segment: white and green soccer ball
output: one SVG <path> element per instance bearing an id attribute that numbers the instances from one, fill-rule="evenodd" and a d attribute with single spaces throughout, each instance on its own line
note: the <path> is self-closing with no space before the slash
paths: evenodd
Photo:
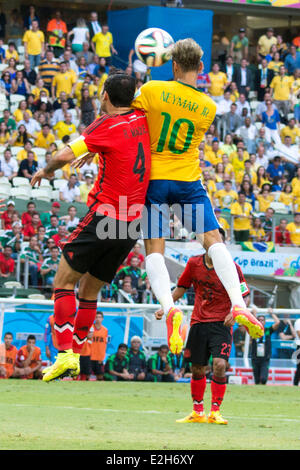
<path id="1" fill-rule="evenodd" d="M 170 34 L 164 30 L 159 28 L 154 27 L 143 30 L 136 39 L 135 44 L 135 50 L 137 55 L 139 59 L 143 62 L 149 67 L 157 67 L 162 65 L 170 60 L 172 47 L 174 45 L 174 41 Z"/>

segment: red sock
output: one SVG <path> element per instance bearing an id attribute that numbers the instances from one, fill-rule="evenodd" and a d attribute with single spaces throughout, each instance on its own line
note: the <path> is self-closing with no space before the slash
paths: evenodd
<path id="1" fill-rule="evenodd" d="M 58 346 L 59 351 L 67 350 L 72 348 L 72 344 L 74 324 L 76 313 L 76 300 L 74 290 L 62 289 L 54 289 L 54 317 L 55 319 L 54 328 L 56 332 L 56 335 Z"/>
<path id="2" fill-rule="evenodd" d="M 73 337 L 72 348 L 75 353 L 80 353 L 85 342 L 87 338 L 88 333 L 95 319 L 97 308 L 97 300 L 87 300 L 80 298 L 78 310 L 75 322 L 74 332 Z"/>
<path id="3" fill-rule="evenodd" d="M 193 401 L 193 409 L 196 413 L 200 413 L 203 412 L 203 399 L 206 386 L 206 376 L 204 375 L 199 377 L 191 379 L 191 393 Z"/>
<path id="4" fill-rule="evenodd" d="M 211 394 L 212 398 L 211 399 L 212 403 L 211 407 L 211 411 L 218 411 L 222 403 L 226 389 L 226 377 L 218 377 L 214 375 L 213 374 L 211 381 Z"/>

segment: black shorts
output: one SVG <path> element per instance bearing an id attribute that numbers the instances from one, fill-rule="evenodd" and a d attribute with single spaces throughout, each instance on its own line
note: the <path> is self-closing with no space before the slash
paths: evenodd
<path id="1" fill-rule="evenodd" d="M 91 369 L 93 374 L 97 376 L 100 375 L 104 375 L 104 364 L 100 362 L 95 360 L 91 360 Z"/>
<path id="2" fill-rule="evenodd" d="M 227 361 L 230 355 L 232 340 L 232 328 L 225 326 L 223 322 L 204 322 L 202 323 L 197 323 L 192 325 L 190 329 L 184 355 L 188 359 L 194 364 L 202 366 L 207 366 L 210 356 L 214 358 L 222 358 Z"/>
<path id="3" fill-rule="evenodd" d="M 88 376 L 91 375 L 91 363 L 90 356 L 80 356 L 80 373 Z"/>
<path id="4" fill-rule="evenodd" d="M 129 237 L 128 232 L 129 222 L 125 222 L 107 217 L 90 210 L 80 221 L 77 227 L 69 236 L 66 241 L 60 242 L 61 249 L 66 260 L 72 269 L 83 274 L 87 272 L 98 279 L 105 282 L 110 283 L 115 276 L 117 270 L 132 249 L 137 240 Z M 110 233 L 106 236 L 107 231 L 110 226 Z M 98 238 L 100 233 L 102 238 Z"/>

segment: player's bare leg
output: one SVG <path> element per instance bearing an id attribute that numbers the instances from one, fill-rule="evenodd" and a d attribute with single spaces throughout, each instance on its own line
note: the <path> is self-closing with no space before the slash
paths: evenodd
<path id="1" fill-rule="evenodd" d="M 263 326 L 247 308 L 242 296 L 238 274 L 233 260 L 222 239 L 218 229 L 214 229 L 203 234 L 197 234 L 197 238 L 207 252 L 208 256 L 212 259 L 213 266 L 215 271 L 227 292 L 232 304 L 232 314 L 234 319 L 239 323 L 244 325 L 251 337 L 258 338 L 264 334 L 264 330 Z"/>
<path id="2" fill-rule="evenodd" d="M 180 353 L 183 347 L 183 341 L 180 334 L 180 329 L 183 317 L 181 310 L 174 306 L 174 303 L 171 292 L 170 277 L 164 260 L 165 242 L 163 238 L 144 239 L 146 254 L 145 266 L 148 278 L 152 289 L 157 299 L 160 303 L 166 316 L 168 343 L 170 349 L 172 353 L 176 354 Z"/>
<path id="3" fill-rule="evenodd" d="M 203 404 L 203 400 L 206 387 L 206 377 L 205 373 L 206 371 L 206 366 L 201 366 L 196 364 L 192 364 L 191 392 L 193 403 L 193 411 L 187 416 L 183 418 L 175 421 L 181 423 L 207 423 L 207 418 L 204 411 Z"/>
<path id="4" fill-rule="evenodd" d="M 221 424 L 225 425 L 229 422 L 223 418 L 220 412 L 220 407 L 224 397 L 226 389 L 226 369 L 227 363 L 225 359 L 221 358 L 213 358 L 213 375 L 211 381 L 211 410 L 208 416 L 208 423 Z"/>

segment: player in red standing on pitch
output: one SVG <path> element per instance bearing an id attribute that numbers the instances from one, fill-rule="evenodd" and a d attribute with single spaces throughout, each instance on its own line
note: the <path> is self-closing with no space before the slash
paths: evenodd
<path id="1" fill-rule="evenodd" d="M 88 155 L 94 157 L 97 152 L 100 156 L 100 165 L 98 177 L 88 197 L 87 203 L 89 211 L 66 241 L 60 242 L 62 254 L 59 266 L 54 281 L 54 300 L 55 329 L 59 352 L 56 362 L 45 372 L 43 380 L 47 382 L 66 375 L 77 376 L 80 371 L 79 360 L 80 352 L 96 316 L 97 298 L 100 289 L 106 283 L 111 283 L 117 269 L 130 252 L 139 237 L 138 223 L 135 230 L 133 225 L 141 217 L 150 176 L 150 142 L 146 118 L 143 111 L 135 110 L 130 108 L 135 92 L 135 79 L 123 73 L 117 73 L 108 77 L 103 86 L 100 99 L 102 112 L 106 113 L 86 128 L 81 136 L 56 153 L 44 169 L 38 171 L 31 180 L 32 187 L 43 178 L 51 177 L 54 171 L 82 156 Z M 76 314 L 75 286 L 79 281 L 79 306 Z"/>
<path id="2" fill-rule="evenodd" d="M 226 389 L 226 367 L 230 355 L 232 340 L 232 327 L 235 322 L 231 309 L 230 299 L 215 271 L 210 257 L 206 253 L 203 255 L 191 257 L 179 279 L 176 287 L 172 294 L 174 302 L 181 298 L 189 287 L 193 285 L 195 293 L 194 307 L 191 319 L 191 325 L 184 354 L 192 364 L 191 393 L 193 401 L 193 412 L 185 418 L 175 421 L 181 423 L 203 423 L 228 424 L 227 420 L 223 418 L 220 412 L 220 408 Z M 203 406 L 203 399 L 206 387 L 206 368 L 211 355 L 213 359 L 213 374 L 211 382 L 211 409 L 207 418 Z M 240 267 L 236 265 L 237 272 L 239 277 L 241 292 L 247 305 L 250 299 L 250 292 Z M 156 313 L 156 319 L 162 319 L 163 311 L 159 309 Z M 225 233 L 223 229 L 219 229 L 221 236 L 225 242 Z"/>

